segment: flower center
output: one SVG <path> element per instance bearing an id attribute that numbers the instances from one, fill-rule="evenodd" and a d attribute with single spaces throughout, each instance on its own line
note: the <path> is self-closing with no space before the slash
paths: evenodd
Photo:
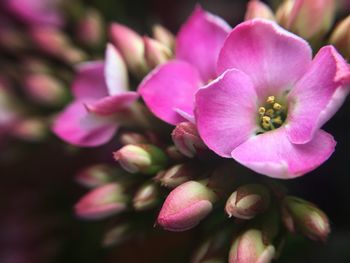
<path id="1" fill-rule="evenodd" d="M 284 122 L 287 116 L 287 108 L 281 103 L 277 100 L 275 96 L 268 96 L 265 102 L 264 106 L 259 107 L 258 111 L 259 115 L 258 121 L 262 129 L 265 131 L 273 130 L 279 128 Z"/>

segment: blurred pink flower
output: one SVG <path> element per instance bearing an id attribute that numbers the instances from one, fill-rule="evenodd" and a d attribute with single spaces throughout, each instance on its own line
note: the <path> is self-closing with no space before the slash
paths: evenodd
<path id="1" fill-rule="evenodd" d="M 78 73 L 72 85 L 72 91 L 74 98 L 73 102 L 66 107 L 57 117 L 52 128 L 55 134 L 65 141 L 73 145 L 89 147 L 96 146 L 103 144 L 110 140 L 113 136 L 118 128 L 118 124 L 113 115 L 126 108 L 138 98 L 137 92 L 128 91 L 128 79 L 126 67 L 120 55 L 113 45 L 108 44 L 106 52 L 106 61 L 97 61 L 81 64 L 78 69 Z"/>
<path id="2" fill-rule="evenodd" d="M 273 177 L 286 179 L 300 176 L 314 169 L 327 160 L 334 150 L 336 143 L 331 135 L 320 129 L 334 114 L 342 104 L 349 90 L 350 76 L 350 67 L 331 45 L 321 48 L 312 61 L 312 50 L 303 39 L 279 27 L 276 23 L 260 19 L 256 19 L 239 24 L 228 36 L 218 57 L 218 73 L 222 75 L 197 92 L 196 97 L 196 117 L 197 127 L 202 138 L 209 148 L 222 157 L 231 157 L 240 163 L 259 173 Z"/>
<path id="3" fill-rule="evenodd" d="M 149 74 L 140 85 L 138 90 L 150 110 L 158 117 L 166 122 L 174 125 L 187 120 L 193 121 L 194 93 L 204 84 L 216 77 L 216 63 L 219 52 L 225 39 L 231 28 L 227 23 L 220 18 L 202 10 L 198 5 L 193 13 L 181 28 L 176 37 L 175 59 L 158 67 Z"/>

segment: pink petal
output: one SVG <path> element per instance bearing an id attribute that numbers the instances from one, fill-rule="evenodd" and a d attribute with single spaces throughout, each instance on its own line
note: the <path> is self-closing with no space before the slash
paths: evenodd
<path id="1" fill-rule="evenodd" d="M 312 51 L 306 41 L 299 37 L 283 29 L 274 22 L 261 19 L 254 19 L 242 23 L 233 29 L 227 38 L 219 55 L 218 64 L 218 71 L 220 74 L 230 68 L 236 68 L 242 71 L 251 77 L 256 88 L 259 98 L 265 99 L 265 97 L 272 95 L 277 96 L 282 95 L 283 92 L 292 88 L 294 84 L 307 70 L 311 62 Z"/>
<path id="2" fill-rule="evenodd" d="M 80 100 L 91 99 L 99 99 L 103 97 L 108 96 L 107 88 L 104 75 L 104 62 L 100 61 L 94 61 L 92 62 L 83 63 L 78 66 L 78 70 L 75 78 L 72 85 L 72 91 L 75 98 Z"/>
<path id="3" fill-rule="evenodd" d="M 251 138 L 247 141 L 236 148 L 232 152 L 232 156 L 236 161 L 258 173 L 277 178 L 284 179 L 294 178 L 302 175 L 315 169 L 328 159 L 330 157 L 334 150 L 336 143 L 331 135 L 319 129 L 315 134 L 314 138 L 309 143 L 303 144 L 293 144 L 289 141 L 284 126 L 273 131 L 269 131 Z"/>
<path id="4" fill-rule="evenodd" d="M 313 134 L 326 122 L 333 116 L 343 103 L 349 91 L 350 77 L 350 68 L 346 61 L 342 58 L 332 46 L 328 46 L 321 49 L 315 57 L 309 70 L 297 84 L 288 96 L 289 102 L 289 110 L 286 128 L 289 139 L 294 143 L 302 144 L 308 142 L 313 138 Z"/>
<path id="5" fill-rule="evenodd" d="M 54 133 L 63 140 L 71 144 L 79 146 L 90 147 L 101 145 L 105 143 L 111 139 L 116 132 L 117 126 L 111 119 L 95 116 L 87 111 L 82 101 L 75 101 L 66 108 L 62 113 L 58 115 L 54 123 L 52 128 Z"/>
<path id="6" fill-rule="evenodd" d="M 131 92 L 126 92 L 116 95 L 103 98 L 95 102 L 89 103 L 86 104 L 86 106 L 89 111 L 99 115 L 110 115 L 124 109 L 129 106 L 138 99 L 138 95 L 139 96 L 137 92 L 133 92 L 129 91 Z"/>
<path id="7" fill-rule="evenodd" d="M 109 43 L 107 45 L 105 59 L 106 57 L 104 73 L 106 80 L 109 95 L 114 95 L 119 94 L 128 90 L 128 74 L 126 66 L 124 61 L 121 55 L 113 45 Z"/>
<path id="8" fill-rule="evenodd" d="M 174 125 L 183 121 L 186 119 L 176 112 L 178 109 L 190 115 L 193 115 L 194 94 L 197 91 L 201 84 L 201 80 L 198 71 L 188 63 L 181 61 L 174 60 L 158 67 L 149 74 L 148 75 L 139 86 L 138 91 L 149 108 L 156 116 L 164 121 Z"/>
<path id="9" fill-rule="evenodd" d="M 257 120 L 258 113 L 257 104 L 257 96 L 253 84 L 247 75 L 235 69 L 228 70 L 217 79 L 198 91 L 196 95 L 196 117 L 197 127 L 201 137 L 208 147 L 221 156 L 226 157 L 230 157 L 233 149 L 245 141 L 254 134 L 257 129 Z"/>
<path id="10" fill-rule="evenodd" d="M 204 11 L 200 6 L 197 6 L 193 13 L 179 31 L 176 41 L 176 57 L 188 62 L 198 69 L 201 75 L 202 79 L 206 82 L 216 77 L 216 64 L 219 52 L 227 35 L 231 29 L 229 25 L 223 20 L 221 18 Z"/>

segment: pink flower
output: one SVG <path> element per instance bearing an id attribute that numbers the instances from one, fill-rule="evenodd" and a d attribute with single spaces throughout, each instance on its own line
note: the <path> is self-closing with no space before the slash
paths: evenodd
<path id="1" fill-rule="evenodd" d="M 106 62 L 100 62 L 96 61 L 82 64 L 78 69 L 78 73 L 72 85 L 72 90 L 74 98 L 73 102 L 66 107 L 63 112 L 58 115 L 52 128 L 55 134 L 65 141 L 78 146 L 97 146 L 105 143 L 111 139 L 118 128 L 118 124 L 113 117 L 114 114 L 126 108 L 138 98 L 138 93 L 127 90 L 128 84 L 127 71 L 124 62 L 116 49 L 109 43 L 106 52 Z"/>
<path id="2" fill-rule="evenodd" d="M 149 74 L 140 85 L 138 90 L 150 110 L 158 117 L 166 122 L 174 125 L 187 120 L 193 121 L 194 94 L 202 85 L 212 79 L 216 78 L 216 62 L 221 47 L 230 29 L 229 25 L 220 18 L 204 11 L 198 6 L 188 20 L 181 28 L 176 38 L 176 42 L 175 59 L 158 67 Z"/>
<path id="3" fill-rule="evenodd" d="M 48 25 L 49 26 L 63 26 L 63 19 L 62 15 L 59 11 L 58 5 L 61 0 L 5 0 L 5 4 L 8 10 L 12 12 L 15 15 L 21 20 L 29 25 L 38 26 Z"/>
<path id="4" fill-rule="evenodd" d="M 312 52 L 307 42 L 295 35 L 266 20 L 256 19 L 239 24 L 228 36 L 218 57 L 218 72 L 222 75 L 196 93 L 196 117 L 197 127 L 202 138 L 209 148 L 222 157 L 231 157 L 243 165 L 259 173 L 278 178 L 291 178 L 303 175 L 321 165 L 333 153 L 336 143 L 331 135 L 319 128 L 330 119 L 342 104 L 349 90 L 350 76 L 350 67 L 332 46 L 322 47 L 312 61 Z"/>

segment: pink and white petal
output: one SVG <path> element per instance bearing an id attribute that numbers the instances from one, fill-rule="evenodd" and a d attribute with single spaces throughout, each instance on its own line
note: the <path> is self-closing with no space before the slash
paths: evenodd
<path id="1" fill-rule="evenodd" d="M 186 120 L 186 119 L 176 112 L 177 109 L 181 110 L 189 115 L 193 115 L 194 100 L 194 94 L 202 84 L 198 71 L 193 66 L 186 62 L 177 60 L 173 60 L 156 68 L 150 73 L 146 77 L 139 86 L 138 90 L 149 109 L 159 118 L 168 123 L 175 125 Z"/>
<path id="2" fill-rule="evenodd" d="M 195 123 L 195 118 L 194 114 L 190 114 L 177 108 L 173 109 L 181 116 L 186 120 L 192 123 Z"/>
<path id="3" fill-rule="evenodd" d="M 129 92 L 125 92 L 117 95 L 106 97 L 94 102 L 90 103 L 86 103 L 86 107 L 89 111 L 98 115 L 105 116 L 114 114 L 121 110 L 122 110 L 128 107 L 134 102 L 138 99 L 139 95 L 137 92 L 133 92 L 131 91 Z"/>
<path id="4" fill-rule="evenodd" d="M 105 80 L 104 71 L 104 61 L 94 61 L 92 62 L 87 62 L 79 64 L 77 68 L 77 73 L 72 85 L 72 92 L 76 100 L 80 100 L 99 99 L 103 97 L 108 96 L 108 92 Z"/>
<path id="5" fill-rule="evenodd" d="M 303 75 L 307 70 L 311 62 L 312 56 L 312 50 L 306 41 L 299 37 L 285 30 L 272 21 L 261 19 L 253 19 L 240 24 L 233 29 L 227 38 L 220 52 L 218 60 L 218 73 L 221 74 L 226 70 L 232 68 L 237 68 L 250 76 L 257 90 L 258 96 L 263 100 L 269 95 L 280 96 L 284 92 L 290 90 L 294 85 Z"/>
<path id="6" fill-rule="evenodd" d="M 57 116 L 53 125 L 52 129 L 55 134 L 60 138 L 65 141 L 69 143 L 77 146 L 88 147 L 98 146 L 103 144 L 107 142 L 112 138 L 115 133 L 117 129 L 117 124 L 110 119 L 96 116 L 88 112 L 85 107 L 83 101 L 75 101 L 66 107 L 64 111 Z"/>
<path id="7" fill-rule="evenodd" d="M 104 72 L 106 80 L 107 87 L 109 95 L 114 95 L 119 94 L 128 90 L 128 74 L 126 65 L 121 55 L 118 51 L 112 44 L 108 43 L 107 45 L 105 57 L 105 67 Z"/>
<path id="8" fill-rule="evenodd" d="M 196 95 L 195 110 L 196 122 L 199 133 L 206 145 L 217 154 L 223 157 L 230 157 L 233 149 L 254 135 L 258 128 L 256 120 L 258 114 L 257 105 L 257 96 L 252 82 L 247 74 L 235 69 L 230 69 L 224 73 L 205 87 L 200 89 Z"/>
<path id="9" fill-rule="evenodd" d="M 326 46 L 321 49 L 315 57 L 309 70 L 298 83 L 288 96 L 289 104 L 289 110 L 286 128 L 288 136 L 292 143 L 303 144 L 311 140 L 315 132 L 326 122 L 333 116 L 343 103 L 349 91 L 350 77 L 350 67 L 347 63 L 337 52 L 333 46 Z"/>
<path id="10" fill-rule="evenodd" d="M 184 60 L 188 62 L 198 69 L 204 82 L 206 82 L 212 79 L 216 78 L 216 65 L 219 52 L 231 28 L 224 20 L 219 17 L 205 11 L 198 5 L 190 17 L 181 28 L 176 39 L 176 58 Z"/>
<path id="11" fill-rule="evenodd" d="M 336 143 L 331 135 L 319 129 L 315 134 L 314 138 L 309 142 L 305 144 L 292 144 L 287 137 L 286 130 L 282 127 L 273 131 L 269 131 L 251 138 L 247 141 L 236 148 L 232 151 L 232 156 L 236 161 L 258 173 L 268 176 L 281 179 L 288 179 L 298 177 L 315 169 L 328 159 L 334 151 Z"/>

